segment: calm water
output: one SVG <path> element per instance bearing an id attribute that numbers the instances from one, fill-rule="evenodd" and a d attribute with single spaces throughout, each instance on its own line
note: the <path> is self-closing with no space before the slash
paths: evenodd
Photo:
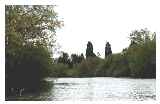
<path id="1" fill-rule="evenodd" d="M 45 80 L 55 83 L 54 84 L 54 85 L 49 92 L 42 93 L 38 96 L 35 97 L 31 100 L 39 100 L 37 99 L 46 100 L 54 100 L 58 101 L 71 100 L 82 100 L 93 101 L 102 100 L 104 101 L 111 100 L 155 100 L 156 98 L 156 80 L 154 79 L 138 79 L 120 78 L 100 77 L 98 78 L 60 78 L 54 79 L 56 78 L 49 78 Z"/>

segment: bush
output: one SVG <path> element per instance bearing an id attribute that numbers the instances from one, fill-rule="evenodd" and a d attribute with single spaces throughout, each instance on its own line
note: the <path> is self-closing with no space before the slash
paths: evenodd
<path id="1" fill-rule="evenodd" d="M 10 50 L 7 49 L 6 52 L 6 85 L 7 95 L 13 92 L 8 91 L 12 88 L 17 88 L 21 89 L 23 88 L 26 90 L 38 90 L 40 86 L 41 82 L 41 80 L 49 75 L 52 63 L 52 59 L 50 58 L 50 54 L 46 48 L 39 46 L 40 47 L 34 46 L 25 46 L 23 47 L 18 47 L 22 49 L 21 50 L 15 49 L 15 52 L 11 52 L 10 54 Z"/>
<path id="2" fill-rule="evenodd" d="M 99 69 L 98 70 L 99 66 L 100 62 L 101 64 L 101 59 L 97 57 L 91 57 L 87 58 L 87 59 L 82 61 L 78 66 L 78 68 L 80 76 L 85 77 L 91 77 L 96 76 L 96 74 Z"/>
<path id="3" fill-rule="evenodd" d="M 69 69 L 67 64 L 59 63 L 58 64 L 54 64 L 52 70 L 52 75 L 49 76 L 56 77 L 67 77 L 67 73 L 68 69 Z"/>

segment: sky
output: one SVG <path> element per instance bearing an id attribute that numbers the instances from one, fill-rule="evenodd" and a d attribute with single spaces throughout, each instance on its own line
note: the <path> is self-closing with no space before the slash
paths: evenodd
<path id="1" fill-rule="evenodd" d="M 85 55 L 86 46 L 88 41 L 91 41 L 93 45 L 94 52 L 96 55 L 98 51 L 101 55 L 101 57 L 104 57 L 105 47 L 106 40 L 107 41 L 111 44 L 112 52 L 115 53 L 121 52 L 124 48 L 128 47 L 130 42 L 129 39 L 129 34 L 134 30 L 136 29 L 149 28 L 147 29 L 153 32 L 158 32 L 158 29 L 160 26 L 159 20 L 160 16 L 158 16 L 158 15 L 160 8 L 154 0 L 99 0 L 57 0 L 56 3 L 57 7 L 55 8 L 59 15 L 59 18 L 63 20 L 64 22 L 64 27 L 61 29 L 57 31 L 57 41 L 61 46 L 61 50 L 70 54 L 72 53 L 76 53 L 78 54 L 82 53 Z"/>

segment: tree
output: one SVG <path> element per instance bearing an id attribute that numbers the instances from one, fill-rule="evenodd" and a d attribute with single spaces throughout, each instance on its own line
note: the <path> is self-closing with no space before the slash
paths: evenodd
<path id="1" fill-rule="evenodd" d="M 74 54 L 71 54 L 71 59 L 73 64 L 77 64 L 78 62 L 78 55 Z"/>
<path id="2" fill-rule="evenodd" d="M 142 44 L 147 42 L 154 38 L 154 33 L 152 34 L 146 27 L 145 29 L 137 30 L 135 30 L 130 33 L 130 37 L 129 37 L 131 41 L 131 44 Z M 153 36 L 150 36 L 151 35 Z"/>
<path id="3" fill-rule="evenodd" d="M 131 44 L 126 52 L 127 57 L 132 78 L 133 77 L 155 77 L 156 75 L 156 43 L 155 36 L 156 34 L 151 32 L 146 29 L 142 29 L 140 30 L 136 30 L 134 31 L 130 34 Z"/>
<path id="4" fill-rule="evenodd" d="M 30 6 L 32 5 L 10 5 L 5 7 L 6 13 L 5 11 L 6 19 L 6 41 L 7 45 L 12 42 L 13 42 L 13 37 L 15 41 L 16 39 L 18 43 L 22 45 L 28 44 L 32 44 L 36 45 L 37 43 L 42 45 L 49 46 L 54 46 L 55 40 L 55 35 L 56 29 L 61 27 L 62 25 L 62 21 L 59 20 L 57 14 L 54 10 L 53 6 L 49 5 L 45 6 L 37 5 Z"/>
<path id="5" fill-rule="evenodd" d="M 86 58 L 91 57 L 95 57 L 96 56 L 93 52 L 93 46 L 91 42 L 89 40 L 87 44 L 86 54 Z"/>
<path id="6" fill-rule="evenodd" d="M 71 54 L 71 59 L 73 64 L 77 64 L 81 63 L 84 58 L 83 54 L 79 55 L 75 54 Z"/>
<path id="7" fill-rule="evenodd" d="M 62 52 L 62 57 L 61 55 L 58 59 L 58 63 L 69 64 L 69 62 L 70 62 L 68 53 L 64 52 Z"/>
<path id="8" fill-rule="evenodd" d="M 17 88 L 24 88 L 25 90 L 30 89 L 39 89 L 39 83 L 44 77 L 48 76 L 50 70 L 52 65 L 51 51 L 51 47 L 54 46 L 55 40 L 55 35 L 56 29 L 61 27 L 63 22 L 59 20 L 57 14 L 54 10 L 53 6 L 49 6 L 32 5 L 34 6 L 28 5 L 7 5 L 9 6 L 5 6 L 5 26 L 6 28 L 5 33 L 6 31 L 5 40 L 5 63 L 6 67 L 5 71 L 6 81 L 6 98 L 10 93 L 11 95 L 10 89 L 12 88 L 16 89 Z"/>
<path id="9" fill-rule="evenodd" d="M 101 59 L 98 57 L 89 57 L 85 60 L 83 60 L 79 65 L 78 63 L 78 67 L 76 68 L 78 68 L 79 76 L 84 77 L 93 77 L 97 76 L 97 72 L 99 68 L 99 64 L 101 63 Z"/>
<path id="10" fill-rule="evenodd" d="M 109 42 L 107 42 L 105 48 L 105 57 L 106 59 L 108 55 L 112 54 L 111 46 Z"/>

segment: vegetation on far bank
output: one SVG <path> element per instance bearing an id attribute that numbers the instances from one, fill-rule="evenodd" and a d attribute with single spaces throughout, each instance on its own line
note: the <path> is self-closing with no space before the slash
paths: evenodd
<path id="1" fill-rule="evenodd" d="M 54 63 L 54 67 L 52 72 L 50 76 L 57 77 L 123 77 L 144 78 L 155 78 L 156 76 L 156 34 L 151 32 L 146 29 L 142 29 L 140 30 L 136 30 L 131 32 L 129 37 L 131 41 L 130 46 L 122 50 L 122 52 L 116 54 L 112 53 L 111 46 L 109 42 L 106 43 L 105 50 L 105 57 L 104 59 L 99 57 L 94 54 L 93 50 L 93 46 L 91 42 L 88 42 L 86 52 L 86 59 L 83 54 L 79 55 L 73 54 L 69 57 L 69 55 L 68 54 L 64 52 L 56 61 L 56 63 Z"/>

